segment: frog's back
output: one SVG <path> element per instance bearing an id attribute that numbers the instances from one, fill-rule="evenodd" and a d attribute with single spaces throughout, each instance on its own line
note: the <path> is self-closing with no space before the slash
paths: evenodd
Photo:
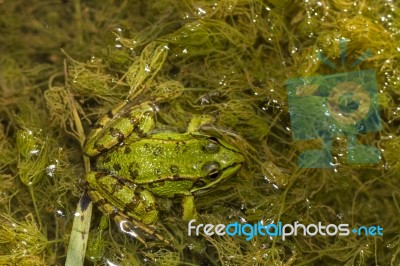
<path id="1" fill-rule="evenodd" d="M 207 170 L 203 167 L 209 162 L 223 160 L 223 156 L 229 156 L 223 154 L 223 151 L 219 149 L 211 153 L 207 149 L 211 140 L 208 136 L 198 134 L 186 134 L 170 132 L 161 132 L 150 135 L 147 137 L 133 140 L 105 153 L 98 158 L 96 166 L 98 170 L 102 170 L 116 176 L 133 182 L 137 184 L 146 184 L 168 180 L 192 180 L 201 176 L 207 175 Z"/>

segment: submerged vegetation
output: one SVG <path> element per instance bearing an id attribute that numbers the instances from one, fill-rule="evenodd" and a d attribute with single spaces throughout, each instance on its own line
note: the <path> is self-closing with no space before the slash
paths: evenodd
<path id="1" fill-rule="evenodd" d="M 183 131 L 194 114 L 210 114 L 216 122 L 203 130 L 236 144 L 246 156 L 246 164 L 239 175 L 195 198 L 201 222 L 215 224 L 271 222 L 314 224 L 348 224 L 352 227 L 378 225 L 383 228 L 384 236 L 296 236 L 285 239 L 258 236 L 247 242 L 245 237 L 211 236 L 187 237 L 187 224 L 181 220 L 179 198 L 162 202 L 160 219 L 156 224 L 157 231 L 172 241 L 174 249 L 149 242 L 147 247 L 120 231 L 113 222 L 107 223 L 95 207 L 93 216 L 86 263 L 103 264 L 107 261 L 121 265 L 400 265 L 400 162 L 399 158 L 400 138 L 400 8 L 395 1 L 300 0 L 290 1 L 261 0 L 183 1 L 164 0 L 151 3 L 144 1 L 41 1 L 33 4 L 22 1 L 0 1 L 0 265 L 63 265 L 67 255 L 68 243 L 77 202 L 85 190 L 83 178 L 89 162 L 84 160 L 81 147 L 92 124 L 109 110 L 125 100 L 137 102 L 158 99 L 157 127 Z M 307 169 L 298 167 L 298 156 L 302 151 L 318 147 L 319 141 L 293 141 L 285 86 L 287 79 L 328 74 L 374 68 L 378 84 L 382 129 L 359 137 L 360 142 L 378 147 L 384 156 L 379 164 L 358 165 L 346 164 L 346 136 L 334 139 L 334 166 L 328 169 Z M 346 63 L 342 69 L 333 70 L 317 59 L 319 51 L 337 65 L 341 65 L 339 42 L 342 38 L 349 39 Z M 349 68 L 368 48 L 373 56 L 354 68 Z"/>

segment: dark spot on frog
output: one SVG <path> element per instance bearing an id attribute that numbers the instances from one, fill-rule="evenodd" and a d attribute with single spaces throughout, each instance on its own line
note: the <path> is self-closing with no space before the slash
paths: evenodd
<path id="1" fill-rule="evenodd" d="M 139 138 L 143 138 L 147 137 L 147 134 L 143 132 L 144 131 L 139 128 L 139 127 L 135 127 L 134 131 L 138 136 Z"/>
<path id="2" fill-rule="evenodd" d="M 133 197 L 130 202 L 124 207 L 123 212 L 124 213 L 129 213 L 136 210 L 135 209 L 142 203 L 138 200 L 136 199 L 140 198 L 140 195 L 136 195 L 134 199 Z M 155 205 L 150 205 L 152 206 L 144 206 L 145 208 L 145 212 L 147 212 L 151 211 L 155 209 Z"/>
<path id="3" fill-rule="evenodd" d="M 176 144 L 174 149 L 176 150 L 174 151 L 179 151 L 180 149 L 180 143 L 178 142 L 174 143 Z"/>
<path id="4" fill-rule="evenodd" d="M 116 171 L 120 171 L 121 169 L 121 165 L 117 163 L 116 163 L 113 165 L 113 169 Z"/>
<path id="5" fill-rule="evenodd" d="M 117 138 L 118 142 L 122 142 L 124 139 L 124 135 L 120 129 L 116 128 L 110 128 L 110 135 L 115 138 Z"/>
<path id="6" fill-rule="evenodd" d="M 153 154 L 154 156 L 158 156 L 162 153 L 163 149 L 162 147 L 158 147 L 154 149 Z"/>
<path id="7" fill-rule="evenodd" d="M 136 179 L 139 174 L 138 175 L 138 170 L 136 169 L 132 170 L 134 169 L 130 168 L 129 171 L 130 176 L 132 180 Z"/>
<path id="8" fill-rule="evenodd" d="M 123 211 L 123 213 L 128 213 L 133 210 L 135 210 L 137 206 L 138 206 L 140 202 L 135 198 L 132 198 L 130 202 L 131 203 L 128 203 L 125 207 Z"/>
<path id="9" fill-rule="evenodd" d="M 113 194 L 119 191 L 123 188 L 125 184 L 120 180 L 118 180 L 118 182 L 113 185 L 112 188 L 113 190 L 109 192 L 112 194 Z"/>
<path id="10" fill-rule="evenodd" d="M 99 179 L 104 176 L 105 176 L 105 174 L 101 172 L 96 172 L 95 174 L 95 178 L 98 179 Z"/>
<path id="11" fill-rule="evenodd" d="M 145 211 L 148 212 L 152 211 L 156 209 L 156 204 L 153 204 L 149 206 L 145 206 Z"/>
<path id="12" fill-rule="evenodd" d="M 131 152 L 131 148 L 128 146 L 126 146 L 124 150 L 124 154 L 129 154 Z"/>
<path id="13" fill-rule="evenodd" d="M 139 169 L 139 166 L 137 162 L 132 161 L 132 162 L 129 163 L 129 169 L 134 170 Z"/>
<path id="14" fill-rule="evenodd" d="M 179 172 L 179 167 L 176 165 L 171 165 L 170 168 L 171 173 L 174 174 L 178 174 Z"/>
<path id="15" fill-rule="evenodd" d="M 113 218 L 118 216 L 118 208 L 112 205 L 106 200 L 105 199 L 104 203 L 101 204 L 103 205 L 99 205 L 99 209 L 104 213 L 108 215 Z M 114 215 L 115 213 L 115 217 Z"/>
<path id="16" fill-rule="evenodd" d="M 201 180 L 197 180 L 194 184 L 194 186 L 200 188 L 200 187 L 204 187 L 206 184 L 207 183 Z"/>
<path id="17" fill-rule="evenodd" d="M 100 152 L 104 152 L 106 149 L 103 144 L 97 144 L 97 142 L 94 146 L 95 149 Z"/>
<path id="18" fill-rule="evenodd" d="M 154 203 L 150 205 L 146 206 L 142 206 L 145 205 L 139 200 L 137 200 L 141 198 L 139 193 L 135 193 L 135 197 L 131 199 L 130 203 L 128 203 L 125 207 L 123 212 L 126 213 L 130 213 L 131 210 L 135 211 L 135 209 L 140 206 L 141 204 L 140 209 L 145 208 L 145 212 L 149 212 L 155 210 L 156 208 L 156 204 Z"/>
<path id="19" fill-rule="evenodd" d="M 148 150 L 150 148 L 150 144 L 146 143 L 143 145 L 144 149 Z"/>
<path id="20" fill-rule="evenodd" d="M 129 122 L 133 125 L 135 125 L 133 126 L 137 125 L 139 120 L 135 117 L 129 117 L 130 114 L 128 112 L 127 117 L 129 118 Z"/>

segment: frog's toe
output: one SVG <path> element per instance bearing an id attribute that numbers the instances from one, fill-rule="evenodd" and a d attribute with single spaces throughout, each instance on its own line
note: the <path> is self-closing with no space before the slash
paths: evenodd
<path id="1" fill-rule="evenodd" d="M 154 230 L 148 225 L 142 223 L 131 219 L 125 215 L 121 213 L 114 213 L 113 218 L 117 223 L 121 231 L 138 240 L 146 246 L 147 246 L 145 239 L 160 241 L 167 245 L 171 246 L 171 243 L 165 238 Z M 139 230 L 136 229 L 139 228 Z"/>

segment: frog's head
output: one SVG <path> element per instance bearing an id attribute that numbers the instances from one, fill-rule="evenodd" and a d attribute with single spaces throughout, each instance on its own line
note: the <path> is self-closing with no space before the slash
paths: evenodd
<path id="1" fill-rule="evenodd" d="M 235 147 L 224 140 L 209 136 L 202 148 L 202 165 L 200 166 L 202 174 L 196 180 L 190 192 L 197 194 L 222 182 L 237 173 L 241 168 L 245 160 L 241 152 Z"/>

